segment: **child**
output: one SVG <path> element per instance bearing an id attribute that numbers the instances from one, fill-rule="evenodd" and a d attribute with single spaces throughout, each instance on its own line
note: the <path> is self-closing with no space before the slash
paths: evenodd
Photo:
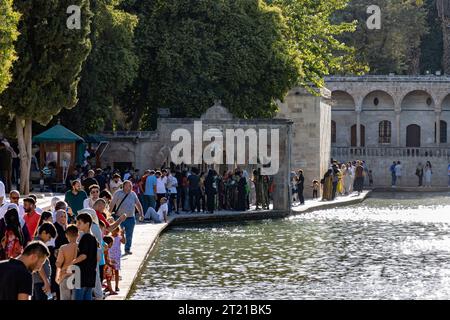
<path id="1" fill-rule="evenodd" d="M 51 212 L 49 211 L 43 211 L 40 217 L 40 219 L 38 225 L 39 226 L 40 226 L 45 222 L 53 223 L 53 217 Z"/>
<path id="2" fill-rule="evenodd" d="M 77 257 L 78 247 L 76 241 L 79 235 L 78 230 L 76 226 L 72 224 L 67 227 L 65 234 L 69 242 L 69 243 L 64 245 L 60 247 L 56 263 L 57 270 L 56 277 L 56 281 L 60 287 L 60 300 L 72 300 L 72 290 L 68 288 L 67 283 L 68 278 L 71 273 L 67 270 L 71 265 L 73 260 Z"/>
<path id="3" fill-rule="evenodd" d="M 369 170 L 368 174 L 369 178 L 369 186 L 372 186 L 373 184 L 373 179 L 372 170 Z"/>
<path id="4" fill-rule="evenodd" d="M 40 270 L 32 274 L 33 284 L 33 291 L 32 300 L 36 300 L 43 301 L 47 300 L 52 299 L 51 288 L 51 275 L 52 271 L 51 266 L 49 259 L 46 259 L 44 264 Z M 52 223 L 44 222 L 38 229 L 38 234 L 35 240 L 39 240 L 45 243 L 56 237 L 57 234 L 56 229 Z"/>
<path id="5" fill-rule="evenodd" d="M 318 180 L 313 180 L 313 186 L 312 184 L 313 192 L 313 199 L 319 198 L 318 197 L 318 193 L 320 185 Z"/>
<path id="6" fill-rule="evenodd" d="M 109 257 L 111 261 L 112 267 L 114 271 L 115 281 L 115 292 L 119 291 L 120 270 L 121 248 L 121 243 L 124 244 L 126 243 L 126 239 L 123 230 L 119 227 L 118 227 L 112 231 L 113 243 L 109 250 Z"/>
<path id="7" fill-rule="evenodd" d="M 104 236 L 103 240 L 106 245 L 104 252 L 105 258 L 105 264 L 103 268 L 104 268 L 103 275 L 107 283 L 105 291 L 109 291 L 110 295 L 117 295 L 117 292 L 112 289 L 111 282 L 113 275 L 114 269 L 113 271 L 112 262 L 109 256 L 109 250 L 112 246 L 114 241 L 113 237 L 109 236 Z"/>
<path id="8" fill-rule="evenodd" d="M 76 218 L 78 231 L 82 234 L 78 244 L 78 254 L 76 260 L 75 258 L 72 264 L 79 266 L 81 276 L 81 288 L 75 288 L 74 293 L 74 300 L 92 300 L 93 289 L 95 286 L 96 280 L 97 254 L 99 246 L 95 237 L 90 233 L 91 226 L 93 222 L 91 215 L 87 213 L 79 213 Z"/>

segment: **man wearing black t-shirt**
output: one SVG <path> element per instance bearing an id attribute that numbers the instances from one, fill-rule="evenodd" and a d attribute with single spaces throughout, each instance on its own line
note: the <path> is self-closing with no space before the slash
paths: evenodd
<path id="1" fill-rule="evenodd" d="M 82 213 L 77 216 L 77 227 L 82 235 L 78 245 L 78 255 L 76 259 L 74 259 L 73 264 L 79 267 L 81 284 L 80 282 L 81 288 L 75 288 L 74 293 L 74 300 L 92 300 L 92 292 L 96 282 L 97 253 L 98 245 L 96 238 L 89 232 L 92 224 L 92 217 L 86 213 Z"/>
<path id="2" fill-rule="evenodd" d="M 89 191 L 90 186 L 95 184 L 97 185 L 99 184 L 97 180 L 94 178 L 95 174 L 95 173 L 93 170 L 89 170 L 88 173 L 88 178 L 85 179 L 82 183 L 83 187 L 85 192 L 88 193 Z"/>
<path id="3" fill-rule="evenodd" d="M 33 241 L 24 250 L 23 254 L 17 258 L 0 262 L 0 301 L 5 300 L 28 300 L 32 294 L 33 282 L 32 277 L 32 273 L 40 270 L 50 254 L 48 249 L 42 241 Z"/>

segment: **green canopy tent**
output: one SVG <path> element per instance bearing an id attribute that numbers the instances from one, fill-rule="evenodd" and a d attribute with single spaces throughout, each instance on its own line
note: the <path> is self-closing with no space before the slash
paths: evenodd
<path id="1" fill-rule="evenodd" d="M 54 163 L 56 170 L 56 178 L 59 182 L 63 180 L 63 171 L 70 172 L 75 168 L 75 164 L 80 162 L 79 155 L 77 155 L 77 150 L 84 144 L 84 139 L 68 129 L 61 125 L 59 123 L 53 127 L 32 138 L 34 144 L 40 144 L 40 164 L 41 168 L 50 164 Z"/>

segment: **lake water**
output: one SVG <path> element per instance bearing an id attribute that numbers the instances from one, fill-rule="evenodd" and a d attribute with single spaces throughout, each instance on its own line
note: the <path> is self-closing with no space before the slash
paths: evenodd
<path id="1" fill-rule="evenodd" d="M 329 210 L 323 210 L 280 220 L 268 220 L 251 222 L 214 224 L 197 227 L 175 227 L 162 235 L 131 295 L 131 299 L 366 299 L 450 299 L 450 198 L 447 193 L 430 194 L 400 193 L 386 194 L 378 193 L 360 204 Z"/>

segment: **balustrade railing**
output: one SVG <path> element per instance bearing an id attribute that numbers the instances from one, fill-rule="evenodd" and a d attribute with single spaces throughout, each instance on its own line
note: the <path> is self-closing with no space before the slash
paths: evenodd
<path id="1" fill-rule="evenodd" d="M 332 147 L 331 154 L 332 152 L 332 157 L 341 159 L 344 158 L 348 159 L 352 159 L 359 156 L 362 157 L 438 157 L 438 158 L 442 157 L 449 158 L 450 156 L 450 149 L 442 147 Z"/>

